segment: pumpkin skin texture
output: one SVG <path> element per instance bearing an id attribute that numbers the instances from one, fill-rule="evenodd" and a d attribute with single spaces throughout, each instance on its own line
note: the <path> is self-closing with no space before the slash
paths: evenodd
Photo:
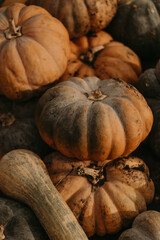
<path id="1" fill-rule="evenodd" d="M 66 68 L 70 49 L 68 32 L 60 21 L 53 17 L 43 8 L 36 6 L 26 6 L 20 3 L 14 3 L 4 8 L 0 13 L 0 48 L 1 52 L 0 57 L 0 94 L 3 95 L 12 100 L 26 100 L 43 91 L 46 89 L 62 75 Z M 16 28 L 15 33 L 12 33 L 15 24 Z"/>
<path id="2" fill-rule="evenodd" d="M 49 176 L 45 165 L 39 156 L 28 150 L 22 150 L 14 150 L 6 154 L 0 161 L 0 189 L 4 194 L 8 196 L 16 199 L 25 203 L 30 206 L 38 218 L 42 225 L 46 231 L 50 240 L 87 240 L 86 235 L 77 221 L 75 217 L 63 199 L 54 186 Z"/>
<path id="3" fill-rule="evenodd" d="M 154 119 L 153 126 L 151 131 L 147 139 L 147 142 L 156 156 L 159 157 L 160 157 L 160 99 L 153 99 L 149 98 L 147 99 L 146 99 L 153 113 Z"/>
<path id="4" fill-rule="evenodd" d="M 10 151 L 12 150 L 21 148 L 30 150 L 36 153 L 42 157 L 43 157 L 50 153 L 52 149 L 42 140 L 40 136 L 37 128 L 35 124 L 34 115 L 35 110 L 38 99 L 39 98 L 33 98 L 33 99 L 26 102 L 21 103 L 13 102 L 6 98 L 2 96 L 0 96 L 0 158 L 5 154 Z"/>
<path id="5" fill-rule="evenodd" d="M 30 208 L 29 208 L 25 205 L 14 200 L 9 199 L 2 197 L 0 199 L 0 223 L 4 228 L 4 234 L 5 238 L 3 239 L 11 240 L 15 240 L 13 239 L 20 240 L 49 240 L 48 236 L 47 235 L 40 224 L 38 220 Z"/>
<path id="6" fill-rule="evenodd" d="M 140 57 L 146 60 L 152 59 L 159 58 L 160 54 L 160 1 L 158 0 L 119 0 L 118 10 L 115 17 L 107 29 L 107 31 L 111 33 L 114 38 L 115 39 L 125 44 L 135 51 Z"/>
<path id="7" fill-rule="evenodd" d="M 159 60 L 154 68 L 150 68 L 146 70 L 140 75 L 138 80 L 136 84 L 137 89 L 147 98 L 160 98 L 160 62 Z"/>
<path id="8" fill-rule="evenodd" d="M 151 211 L 146 211 L 138 215 L 135 219 L 132 225 L 132 228 L 127 230 L 123 232 L 119 238 L 119 240 L 159 240 L 160 238 L 160 214 L 158 211 L 150 210 Z"/>
<path id="9" fill-rule="evenodd" d="M 112 36 L 107 33 L 101 30 L 100 32 L 92 34 L 76 39 L 71 42 L 71 53 L 67 68 L 65 72 L 60 79 L 60 81 L 64 81 L 72 77 L 82 77 L 80 78 L 91 76 L 96 76 L 101 79 L 114 78 L 119 78 L 130 84 L 134 84 L 136 83 L 141 72 L 141 63 L 139 57 L 129 48 L 123 44 L 119 42 L 113 40 Z"/>
<path id="10" fill-rule="evenodd" d="M 79 161 L 75 159 L 70 159 L 62 155 L 58 152 L 53 152 L 53 153 L 45 157 L 44 161 L 47 167 L 50 176 L 53 183 L 71 209 L 81 225 L 87 236 L 91 236 L 95 234 L 102 236 L 106 234 L 111 234 L 116 233 L 131 223 L 134 217 L 138 215 L 141 212 L 146 210 L 146 204 L 152 201 L 154 194 L 154 185 L 149 176 L 148 168 L 141 159 L 132 157 L 118 159 L 111 161 L 93 162 L 95 161 Z"/>
<path id="11" fill-rule="evenodd" d="M 96 77 L 89 77 L 84 79 L 78 78 L 72 78 L 67 81 L 58 84 L 44 93 L 37 104 L 35 115 L 35 121 L 42 139 L 50 146 L 68 157 L 75 157 L 81 160 L 91 159 L 97 161 L 101 161 L 107 159 L 114 159 L 119 157 L 128 155 L 137 148 L 141 141 L 143 141 L 151 130 L 153 119 L 152 113 L 143 96 L 131 85 L 127 84 L 121 80 L 117 79 L 108 79 L 102 81 Z"/>
<path id="12" fill-rule="evenodd" d="M 85 1 L 83 0 L 53 0 L 55 1 L 49 0 L 41 0 L 43 1 L 35 0 L 28 0 L 28 4 L 40 5 L 42 7 L 48 10 L 52 15 L 60 20 L 65 26 L 69 32 L 70 38 L 75 38 L 80 37 L 85 35 L 89 32 L 97 32 L 104 28 L 109 24 L 116 13 L 117 9 L 117 0 L 110 0 L 106 2 L 105 0 L 98 0 L 94 1 L 90 0 Z"/>

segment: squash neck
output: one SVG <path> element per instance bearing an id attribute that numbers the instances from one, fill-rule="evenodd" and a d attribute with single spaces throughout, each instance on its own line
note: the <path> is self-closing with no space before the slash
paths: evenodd
<path id="1" fill-rule="evenodd" d="M 8 19 L 9 24 L 9 28 L 7 28 L 4 32 L 4 34 L 7 40 L 10 40 L 15 38 L 23 36 L 22 35 L 22 27 L 20 26 L 15 26 L 15 23 L 13 18 L 9 18 L 11 19 Z"/>
<path id="2" fill-rule="evenodd" d="M 0 227 L 0 240 L 1 240 L 5 239 L 4 230 L 4 226 L 2 224 Z"/>

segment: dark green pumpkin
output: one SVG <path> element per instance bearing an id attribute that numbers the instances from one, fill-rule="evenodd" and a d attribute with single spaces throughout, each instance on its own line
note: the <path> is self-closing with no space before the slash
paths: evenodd
<path id="1" fill-rule="evenodd" d="M 154 68 L 150 68 L 146 70 L 140 75 L 138 80 L 136 84 L 136 86 L 141 93 L 147 98 L 160 98 L 160 61 L 158 61 L 158 62 Z"/>
<path id="2" fill-rule="evenodd" d="M 121 41 L 127 45 L 132 49 L 142 58 L 149 59 L 157 57 L 157 59 L 160 55 L 160 0 L 120 0 L 117 13 L 115 17 L 111 23 L 107 31 L 111 33 L 115 40 Z"/>
<path id="3" fill-rule="evenodd" d="M 0 98 L 0 158 L 6 153 L 12 150 L 16 149 L 21 148 L 27 149 L 32 151 L 43 157 L 44 156 L 51 151 L 50 150 L 50 149 L 46 143 L 44 143 L 39 134 L 34 121 L 34 112 L 38 99 L 36 98 L 27 102 L 21 103 L 13 102 L 2 96 Z"/>
<path id="4" fill-rule="evenodd" d="M 8 199 L 9 198 L 0 197 L 0 224 L 4 230 L 3 233 L 6 240 L 49 240 L 48 236 L 47 235 L 43 229 L 34 213 L 32 212 L 30 208 L 25 205 L 14 200 Z"/>

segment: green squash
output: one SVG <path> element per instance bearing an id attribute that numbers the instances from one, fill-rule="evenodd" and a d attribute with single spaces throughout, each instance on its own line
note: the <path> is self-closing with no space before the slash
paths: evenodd
<path id="1" fill-rule="evenodd" d="M 149 59 L 157 57 L 157 59 L 160 55 L 160 0 L 120 0 L 119 2 L 117 14 L 111 23 L 108 30 L 108 27 L 106 32 L 110 32 L 114 39 L 123 42 L 136 52 L 141 58 Z"/>

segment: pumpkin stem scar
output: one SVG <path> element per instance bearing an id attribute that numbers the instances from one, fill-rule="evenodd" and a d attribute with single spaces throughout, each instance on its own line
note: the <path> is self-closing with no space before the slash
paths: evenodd
<path id="1" fill-rule="evenodd" d="M 2 123 L 2 127 L 4 127 L 12 125 L 15 121 L 16 120 L 13 114 L 9 112 L 7 113 L 0 114 L 0 122 Z"/>
<path id="2" fill-rule="evenodd" d="M 97 167 L 93 168 L 85 167 L 81 165 L 76 169 L 78 175 L 83 176 L 88 176 L 88 178 L 89 182 L 90 182 L 94 185 L 95 185 L 100 181 L 104 179 L 103 170 L 103 168 L 101 167 Z"/>
<path id="3" fill-rule="evenodd" d="M 90 62 L 90 64 L 93 60 L 96 53 L 104 49 L 104 46 L 102 45 L 98 45 L 100 46 L 96 46 L 90 49 L 86 52 L 85 53 L 81 53 L 79 59 L 85 62 Z"/>
<path id="4" fill-rule="evenodd" d="M 90 95 L 88 97 L 89 100 L 94 100 L 94 101 L 98 100 L 102 100 L 107 97 L 107 95 L 103 95 L 100 90 L 101 89 L 97 89 L 93 91 L 92 91 Z"/>
<path id="5" fill-rule="evenodd" d="M 0 227 L 0 240 L 1 240 L 5 239 L 4 230 L 4 228 L 2 224 Z"/>
<path id="6" fill-rule="evenodd" d="M 9 19 L 8 20 L 9 24 L 9 28 L 7 28 L 4 32 L 4 34 L 7 40 L 11 40 L 12 38 L 16 38 L 22 36 L 22 32 L 21 31 L 22 27 L 21 26 L 17 26 L 16 28 L 14 20 L 15 19 L 11 18 Z"/>

